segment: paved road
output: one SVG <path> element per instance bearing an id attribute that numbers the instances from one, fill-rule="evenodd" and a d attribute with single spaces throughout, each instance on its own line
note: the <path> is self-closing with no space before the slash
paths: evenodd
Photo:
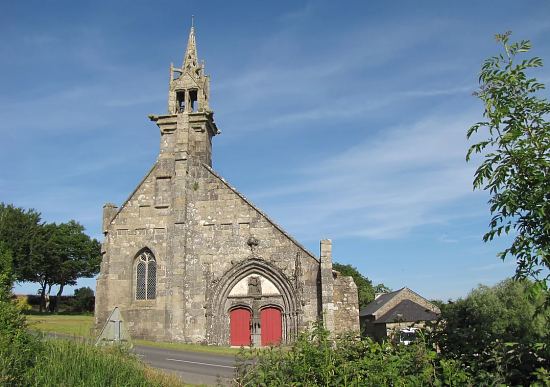
<path id="1" fill-rule="evenodd" d="M 234 375 L 235 367 L 235 359 L 234 355 L 223 355 L 199 352 L 195 352 L 179 350 L 171 350 L 139 345 L 134 345 L 133 350 L 144 362 L 155 368 L 181 376 L 184 381 L 188 383 L 195 384 L 218 385 L 216 384 L 229 385 Z M 90 340 L 69 335 L 49 332 L 46 336 L 64 339 L 75 340 L 79 340 L 90 342 Z"/>
<path id="2" fill-rule="evenodd" d="M 146 363 L 150 364 L 152 367 L 164 370 L 181 376 L 186 383 L 199 384 L 215 385 L 220 382 L 225 385 L 229 384 L 234 375 L 235 367 L 235 359 L 233 355 L 224 355 L 176 350 L 171 350 L 144 346 L 134 345 L 134 352 Z"/>

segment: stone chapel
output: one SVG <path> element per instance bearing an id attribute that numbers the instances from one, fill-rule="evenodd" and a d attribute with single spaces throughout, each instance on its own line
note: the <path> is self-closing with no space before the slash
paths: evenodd
<path id="1" fill-rule="evenodd" d="M 119 207 L 107 203 L 103 208 L 103 258 L 97 283 L 95 315 L 96 326 L 101 327 L 115 307 L 119 308 L 132 337 L 156 340 L 204 343 L 213 345 L 258 346 L 292 342 L 299 332 L 321 318 L 326 328 L 335 334 L 351 331 L 359 333 L 359 317 L 357 288 L 351 277 L 343 276 L 332 269 L 331 240 L 322 240 L 320 244 L 320 258 L 317 258 L 214 171 L 212 167 L 212 138 L 220 133 L 209 105 L 210 79 L 198 58 L 194 27 L 191 27 L 182 67 L 170 66 L 170 72 L 167 114 L 148 117 L 160 128 L 160 151 L 157 160 L 125 202 Z"/>

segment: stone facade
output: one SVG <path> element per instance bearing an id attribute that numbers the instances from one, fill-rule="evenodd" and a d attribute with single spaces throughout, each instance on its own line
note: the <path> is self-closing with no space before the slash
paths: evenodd
<path id="1" fill-rule="evenodd" d="M 219 345 L 230 345 L 231 311 L 241 307 L 250 312 L 250 333 L 253 346 L 261 344 L 261 311 L 268 307 L 280 311 L 281 342 L 287 343 L 293 341 L 298 332 L 323 317 L 327 327 L 335 333 L 359 330 L 357 290 L 352 278 L 342 276 L 332 270 L 331 241 L 321 241 L 321 260 L 315 257 L 231 186 L 212 169 L 212 138 L 219 133 L 209 106 L 209 77 L 204 74 L 204 65 L 198 62 L 194 28 L 191 29 L 183 66 L 177 69 L 171 64 L 167 115 L 148 117 L 160 128 L 160 153 L 156 162 L 121 208 L 106 203 L 103 210 L 103 259 L 96 292 L 96 325 L 101 326 L 114 307 L 119 307 L 133 337 L 172 341 L 197 342 Z"/>

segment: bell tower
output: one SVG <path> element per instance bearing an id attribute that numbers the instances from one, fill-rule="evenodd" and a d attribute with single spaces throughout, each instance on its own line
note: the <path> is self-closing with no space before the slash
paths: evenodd
<path id="1" fill-rule="evenodd" d="M 189 34 L 187 47 L 181 68 L 170 65 L 168 104 L 168 114 L 149 117 L 159 126 L 161 137 L 159 159 L 170 158 L 189 159 L 193 164 L 200 162 L 212 166 L 212 137 L 220 133 L 214 121 L 213 112 L 209 107 L 209 86 L 210 78 L 206 75 L 204 62 L 199 62 L 195 34 L 195 28 L 193 24 Z"/>

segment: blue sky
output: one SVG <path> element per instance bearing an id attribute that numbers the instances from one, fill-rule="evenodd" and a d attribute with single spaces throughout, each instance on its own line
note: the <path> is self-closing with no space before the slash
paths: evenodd
<path id="1" fill-rule="evenodd" d="M 181 2 L 143 1 L 2 1 L 0 8 L 0 201 L 38 209 L 46 221 L 80 220 L 90 235 L 100 238 L 101 206 L 106 202 L 122 203 L 154 162 L 159 149 L 159 130 L 146 116 L 165 113 L 169 62 L 181 65 L 191 18 L 195 14 L 198 50 L 212 79 L 211 106 L 222 134 L 214 138 L 213 168 L 316 254 L 320 238 L 332 238 L 335 260 L 354 265 L 375 282 L 382 282 L 392 288 L 407 286 L 429 298 L 447 299 L 463 296 L 479 283 L 493 284 L 513 273 L 514 261 L 500 262 L 495 256 L 507 241 L 485 244 L 480 240 L 489 222 L 486 193 L 472 191 L 471 181 L 475 165 L 465 164 L 466 128 L 481 118 L 482 104 L 472 96 L 482 60 L 498 51 L 493 34 L 513 30 L 513 39 L 532 39 L 534 54 L 550 61 L 550 2 L 546 1 L 371 1 Z M 550 65 L 532 74 L 547 84 L 550 79 Z M 36 284 L 19 284 L 16 292 L 36 292 Z M 79 281 L 79 286 L 94 286 L 94 279 Z"/>

